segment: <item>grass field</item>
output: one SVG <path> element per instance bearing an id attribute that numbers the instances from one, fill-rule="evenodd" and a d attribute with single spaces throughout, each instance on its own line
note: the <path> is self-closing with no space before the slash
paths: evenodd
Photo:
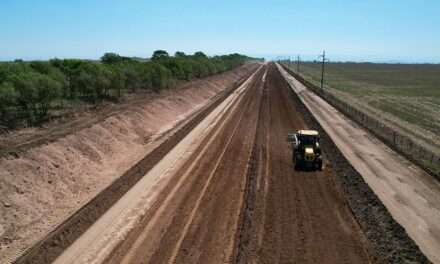
<path id="1" fill-rule="evenodd" d="M 430 138 L 434 139 L 434 143 L 440 144 L 435 138 L 440 134 L 440 64 L 384 64 L 362 63 L 329 63 L 326 65 L 325 86 L 340 91 L 364 105 L 370 108 L 384 112 L 389 116 L 397 120 L 404 121 L 403 124 L 409 124 L 428 132 Z M 321 73 L 321 64 L 309 62 L 301 65 L 300 70 L 300 74 L 313 83 L 319 84 Z M 292 65 L 292 69 L 296 70 L 296 65 Z"/>

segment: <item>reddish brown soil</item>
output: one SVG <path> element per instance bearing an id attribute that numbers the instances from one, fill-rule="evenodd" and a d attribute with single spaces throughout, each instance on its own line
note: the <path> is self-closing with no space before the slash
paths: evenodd
<path id="1" fill-rule="evenodd" d="M 310 127 L 303 118 L 301 113 L 296 111 L 295 106 L 296 102 L 291 99 L 287 85 L 274 67 L 270 67 L 264 93 L 256 146 L 254 151 L 255 163 L 249 177 L 249 187 L 246 206 L 241 224 L 241 231 L 235 259 L 237 263 L 366 263 L 370 262 L 364 237 L 357 224 L 338 187 L 334 182 L 335 178 L 330 165 L 326 163 L 323 171 L 294 171 L 291 161 L 291 151 L 286 141 L 287 132 L 291 132 Z"/>
<path id="2" fill-rule="evenodd" d="M 359 174 L 354 170 L 300 101 L 292 92 L 274 65 L 270 64 L 263 67 L 252 80 L 242 96 L 226 112 L 195 151 L 189 153 L 182 166 L 174 168 L 170 180 L 138 224 L 107 258 L 106 263 L 374 263 L 429 263 L 397 223 L 392 218 Z M 112 191 L 100 193 L 106 206 L 97 205 L 98 211 L 107 207 L 128 188 L 148 170 L 180 141 L 216 104 L 212 104 L 186 120 L 180 129 L 141 162 L 126 172 L 121 184 L 113 184 L 118 195 Z M 286 141 L 286 134 L 304 128 L 318 129 L 322 135 L 325 162 L 323 171 L 295 171 L 291 162 L 291 150 Z M 27 263 L 46 263 L 52 261 L 76 236 L 75 224 L 81 229 L 87 228 L 99 214 L 87 219 L 97 212 L 92 208 L 90 213 L 78 214 L 77 223 L 66 222 L 67 228 L 56 237 L 46 241 L 48 246 L 35 251 L 36 255 L 44 258 L 26 258 Z M 49 253 L 53 247 L 57 250 L 55 256 Z M 225 97 L 217 97 L 217 103 Z"/>
<path id="3" fill-rule="evenodd" d="M 86 220 L 82 219 L 82 230 L 89 225 L 128 188 L 136 181 L 136 177 L 119 184 L 111 184 L 131 168 L 141 175 L 144 171 L 138 169 L 135 165 L 175 131 L 174 127 L 181 127 L 209 105 L 218 99 L 219 95 L 231 89 L 253 72 L 257 67 L 254 63 L 226 73 L 190 83 L 179 89 L 151 97 L 141 98 L 114 106 L 110 106 L 62 124 L 50 124 L 48 128 L 35 131 L 31 129 L 1 137 L 0 172 L 0 262 L 5 263 L 19 255 L 28 247 L 45 236 L 49 232 L 108 186 L 117 187 L 105 197 L 94 212 L 88 215 Z M 62 240 L 52 246 L 60 248 L 67 244 L 75 237 L 70 229 L 68 237 L 63 235 Z M 154 165 L 156 159 L 147 159 L 145 164 L 141 166 L 144 170 Z M 159 157 L 167 149 L 163 147 L 161 152 L 152 156 Z M 183 137 L 191 125 L 178 134 Z M 168 149 L 179 140 L 171 140 Z M 11 151 L 15 155 L 4 156 Z"/>
<path id="4" fill-rule="evenodd" d="M 309 110 L 311 106 L 319 108 L 322 114 L 327 111 L 321 102 L 315 101 L 316 106 L 307 101 L 308 107 L 302 100 L 310 95 L 315 96 L 311 91 L 301 91 L 297 94 L 291 90 L 292 98 L 295 102 L 295 111 L 300 112 L 309 125 L 321 133 L 321 145 L 324 150 L 336 176 L 335 180 L 341 188 L 350 207 L 361 228 L 374 249 L 376 261 L 384 263 L 431 263 L 416 243 L 407 233 L 408 223 L 405 228 L 392 215 L 384 205 L 390 198 L 382 195 L 382 199 L 377 196 L 378 186 L 385 188 L 386 184 L 382 183 L 373 187 L 367 184 L 368 177 L 360 166 L 373 160 L 379 161 L 387 167 L 392 168 L 393 172 L 382 172 L 380 166 L 370 166 L 374 171 L 373 177 L 380 179 L 386 179 L 398 176 L 400 181 L 410 188 L 396 184 L 390 184 L 394 191 L 384 189 L 380 191 L 390 196 L 399 197 L 399 201 L 414 202 L 413 209 L 409 209 L 409 203 L 393 209 L 404 210 L 402 217 L 412 225 L 409 229 L 415 230 L 417 235 L 427 235 L 418 240 L 424 247 L 429 256 L 435 258 L 435 249 L 436 239 L 432 240 L 429 235 L 437 236 L 435 232 L 424 233 L 422 229 L 436 230 L 432 215 L 436 215 L 436 207 L 426 205 L 436 203 L 427 201 L 437 201 L 438 185 L 435 179 L 424 173 L 421 169 L 415 171 L 415 166 L 396 154 L 390 155 L 383 155 L 378 159 L 371 155 L 365 155 L 373 150 L 378 156 L 384 151 L 392 153 L 373 136 L 367 133 L 354 123 L 339 123 L 338 116 L 332 113 L 331 119 L 341 129 L 329 136 L 324 128 L 326 120 L 321 124 L 316 120 L 323 117 L 316 111 L 312 114 Z M 336 133 L 339 138 L 347 139 L 344 144 L 352 144 L 347 148 L 353 150 L 360 146 L 364 151 L 357 150 L 350 154 L 339 149 L 334 141 Z M 417 195 L 423 193 L 423 202 L 417 206 Z M 374 145 L 362 143 L 364 136 L 371 140 Z M 423 224 L 419 225 L 416 219 L 410 217 L 414 212 Z M 424 207 L 430 216 L 423 215 Z M 354 142 L 349 140 L 348 137 L 357 138 Z M 354 161 L 352 155 L 362 160 Z M 408 196 L 410 200 L 402 198 Z M 416 194 L 413 196 L 412 188 Z M 400 159 L 397 163 L 394 159 Z M 420 191 L 421 187 L 425 191 Z"/>
<path id="5" fill-rule="evenodd" d="M 180 170 L 161 197 L 139 226 L 108 260 L 112 263 L 302 263 L 370 263 L 371 259 L 365 239 L 335 181 L 335 176 L 330 166 L 326 165 L 323 171 L 311 172 L 294 171 L 291 161 L 291 152 L 285 139 L 288 132 L 309 127 L 300 113 L 295 111 L 295 102 L 288 93 L 288 88 L 274 65 L 269 65 L 266 77 L 263 71 L 259 72 L 235 110 L 217 125 L 219 133 L 212 132 L 215 140 L 203 144 Z M 177 185 L 178 179 L 189 176 L 182 186 Z M 179 190 L 171 192 L 177 186 Z"/>

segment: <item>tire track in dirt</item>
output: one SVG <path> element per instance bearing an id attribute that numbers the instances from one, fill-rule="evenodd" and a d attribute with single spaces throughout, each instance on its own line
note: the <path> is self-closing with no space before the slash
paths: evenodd
<path id="1" fill-rule="evenodd" d="M 370 263 L 370 257 L 367 252 L 367 244 L 355 220 L 335 182 L 331 166 L 326 166 L 322 172 L 312 172 L 294 171 L 291 161 L 291 152 L 285 140 L 287 133 L 310 127 L 303 118 L 301 112 L 296 112 L 295 103 L 290 96 L 288 88 L 275 66 L 271 65 L 268 72 L 266 88 L 270 96 L 263 96 L 262 109 L 262 116 L 259 123 L 255 155 L 266 146 L 267 134 L 271 140 L 268 145 L 269 172 L 258 176 L 266 177 L 265 182 L 269 182 L 267 194 L 262 187 L 247 191 L 245 208 L 241 220 L 241 233 L 238 237 L 235 258 L 235 263 Z M 260 161 L 257 166 L 266 166 L 264 161 Z M 250 176 L 248 180 L 255 181 L 258 177 Z M 264 168 L 258 168 L 254 170 L 261 173 Z M 247 186 L 258 186 L 249 182 Z"/>
<path id="2" fill-rule="evenodd" d="M 267 72 L 260 70 L 244 92 L 241 98 L 215 126 L 184 164 L 177 170 L 163 192 L 139 224 L 107 259 L 106 263 L 371 263 L 369 249 L 364 237 L 335 181 L 331 165 L 327 163 L 323 171 L 294 171 L 291 159 L 291 150 L 286 141 L 287 133 L 309 127 L 301 112 L 297 112 L 295 106 L 297 102 L 292 99 L 286 83 L 273 64 L 268 64 Z"/>
<path id="3" fill-rule="evenodd" d="M 179 238 L 170 258 L 169 262 L 176 263 L 176 258 L 182 245 L 183 240 L 187 234 L 189 230 L 190 226 L 193 222 L 197 212 L 198 212 L 201 203 L 206 194 L 206 192 L 213 178 L 217 172 L 220 166 L 220 164 L 223 160 L 225 154 L 230 147 L 232 141 L 237 132 L 241 122 L 245 114 L 243 113 L 234 128 L 230 137 L 226 143 L 224 149 L 219 156 L 212 171 L 211 172 L 202 190 L 200 195 L 195 204 Z"/>
<path id="4" fill-rule="evenodd" d="M 386 263 L 431 263 L 417 245 L 409 236 L 404 229 L 393 217 L 383 203 L 365 180 L 364 176 L 358 172 L 359 166 L 355 169 L 347 157 L 342 152 L 326 131 L 329 128 L 327 123 L 326 129 L 317 121 L 316 116 L 309 111 L 310 105 L 306 106 L 303 100 L 309 96 L 310 92 L 302 90 L 297 94 L 291 88 L 290 92 L 296 104 L 294 104 L 296 111 L 302 113 L 304 119 L 315 129 L 320 131 L 322 139 L 322 147 L 328 159 L 331 163 L 332 169 L 335 175 L 334 180 L 343 193 L 351 211 L 357 220 L 372 247 L 376 261 Z M 349 128 L 349 135 L 356 135 L 360 137 L 355 144 L 362 144 L 364 148 L 370 140 L 377 144 L 383 144 L 377 139 L 370 135 L 366 134 L 367 140 L 362 138 L 362 133 Z M 433 178 L 429 178 L 428 184 L 423 187 L 426 193 L 435 192 L 436 185 Z M 425 178 L 419 178 L 421 171 L 417 172 L 410 166 L 409 162 L 405 162 L 404 168 L 408 166 L 409 171 L 416 173 L 415 178 L 421 179 Z M 381 147 L 376 148 L 370 144 L 369 149 L 379 153 L 382 153 Z M 399 190 L 400 177 L 394 185 L 395 191 Z M 331 116 L 339 123 L 340 119 L 333 111 Z M 393 162 L 396 169 L 400 167 L 393 161 L 393 157 L 387 157 L 391 159 L 391 163 L 386 166 L 390 166 Z M 376 171 L 381 168 L 370 165 L 368 168 Z M 360 157 L 362 153 L 355 151 L 353 155 Z M 302 84 L 294 88 L 307 89 Z M 341 124 L 335 124 L 335 127 L 348 127 Z M 413 185 L 421 188 L 418 182 L 414 181 Z M 375 175 L 383 179 L 383 175 Z M 423 203 L 420 208 L 423 210 Z M 413 199 L 417 199 L 417 194 Z M 371 159 L 377 159 L 370 156 Z M 287 79 L 292 80 L 288 76 Z M 304 92 L 304 96 L 300 94 Z"/>
<path id="5" fill-rule="evenodd" d="M 172 257 L 179 263 L 195 263 L 197 258 L 202 264 L 208 260 L 214 262 L 228 258 L 228 243 L 233 245 L 235 232 L 230 226 L 236 224 L 240 206 L 240 200 L 244 182 L 244 173 L 247 167 L 248 159 L 254 138 L 251 134 L 245 133 L 256 129 L 256 116 L 254 108 L 258 107 L 258 96 L 255 92 L 258 88 L 259 81 L 264 70 L 257 74 L 230 117 L 224 120 L 225 125 L 219 125 L 213 129 L 214 133 L 208 138 L 179 171 L 170 185 L 169 190 L 173 189 L 181 177 L 185 178 L 184 184 L 178 187 L 177 191 L 167 191 L 163 194 L 162 201 L 142 222 L 143 226 L 120 246 L 118 250 L 108 259 L 111 263 L 169 263 Z M 235 198 L 226 203 L 221 195 L 228 195 Z M 142 232 L 142 240 L 138 242 L 138 236 Z M 203 244 L 203 253 L 197 249 Z M 207 185 L 210 173 L 212 178 Z M 201 210 L 193 210 L 199 206 Z M 202 159 L 196 158 L 202 154 Z M 190 177 L 186 178 L 188 172 Z M 237 133 L 232 133 L 236 129 Z M 224 156 L 220 155 L 224 151 Z"/>
<path id="6" fill-rule="evenodd" d="M 239 81 L 236 85 L 219 95 L 209 104 L 196 113 L 182 124 L 174 133 L 165 138 L 161 144 L 109 186 L 53 231 L 41 241 L 25 252 L 13 263 L 49 263 L 54 260 L 83 233 L 123 195 L 137 182 L 181 140 L 217 106 L 250 76 L 246 76 Z"/>

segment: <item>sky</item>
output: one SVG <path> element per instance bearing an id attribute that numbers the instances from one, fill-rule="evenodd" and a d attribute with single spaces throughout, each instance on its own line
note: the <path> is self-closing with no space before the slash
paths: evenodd
<path id="1" fill-rule="evenodd" d="M 440 62 L 440 1 L 436 0 L 358 0 L 333 0 L 239 1 L 213 1 L 209 0 L 189 1 L 93 0 L 0 0 L 0 60 L 11 60 L 19 58 L 27 60 L 57 58 L 79 58 L 96 59 L 106 52 L 115 52 L 125 56 L 149 57 L 155 49 L 164 49 L 171 53 L 178 50 L 190 53 L 200 50 L 210 55 L 238 52 L 246 55 L 270 58 L 299 55 L 304 59 L 314 60 L 325 49 L 330 61 L 347 61 Z"/>

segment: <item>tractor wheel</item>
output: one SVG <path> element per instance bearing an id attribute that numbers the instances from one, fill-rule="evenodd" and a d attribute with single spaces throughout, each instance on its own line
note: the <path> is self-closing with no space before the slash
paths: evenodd
<path id="1" fill-rule="evenodd" d="M 301 169 L 302 165 L 302 163 L 300 159 L 295 159 L 295 170 L 297 170 L 297 171 Z"/>
<path id="2" fill-rule="evenodd" d="M 322 160 L 318 161 L 318 162 L 317 166 L 319 171 L 322 171 Z"/>

